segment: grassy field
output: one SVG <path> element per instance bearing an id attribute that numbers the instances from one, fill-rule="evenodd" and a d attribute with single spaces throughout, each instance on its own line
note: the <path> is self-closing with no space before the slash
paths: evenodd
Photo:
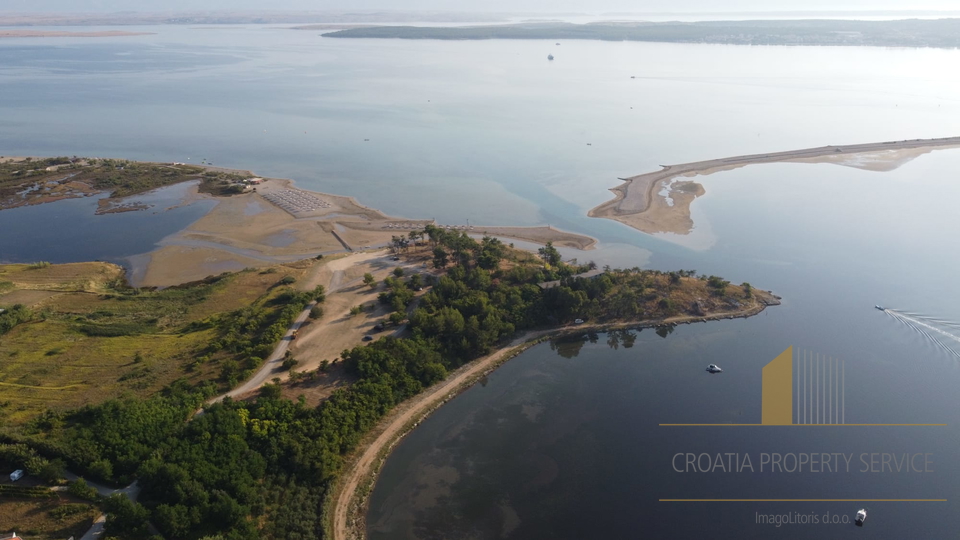
<path id="1" fill-rule="evenodd" d="M 292 286 L 280 282 L 299 279 L 316 261 L 307 261 L 259 271 L 252 270 L 218 276 L 199 283 L 157 291 L 126 288 L 121 268 L 107 263 L 82 263 L 58 265 L 0 265 L 0 308 L 8 310 L 0 318 L 18 313 L 23 319 L 0 337 L 0 424 L 20 425 L 49 408 L 69 409 L 126 394 L 146 397 L 181 377 L 193 383 L 220 377 L 224 362 L 250 362 L 249 351 L 210 351 L 210 347 L 223 333 L 217 322 L 244 308 L 262 308 L 264 324 L 284 307 L 282 300 L 291 294 Z"/>
<path id="2" fill-rule="evenodd" d="M 34 540 L 61 540 L 72 537 L 79 538 L 88 530 L 100 512 L 92 504 L 73 501 L 68 496 L 49 499 L 12 499 L 0 498 L 0 534 L 16 532 L 23 538 Z"/>

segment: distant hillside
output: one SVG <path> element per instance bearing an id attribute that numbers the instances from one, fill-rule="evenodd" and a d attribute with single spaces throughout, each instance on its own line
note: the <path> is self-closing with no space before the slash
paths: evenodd
<path id="1" fill-rule="evenodd" d="M 325 37 L 466 40 L 497 39 L 534 39 L 553 40 L 570 39 L 758 45 L 819 45 L 960 48 L 960 19 L 944 19 L 928 20 L 912 19 L 896 21 L 800 20 L 790 21 L 718 21 L 687 23 L 678 22 L 656 23 L 618 23 L 614 22 L 585 24 L 554 23 L 472 27 L 424 27 L 402 26 L 356 28 L 324 34 Z"/>
<path id="2" fill-rule="evenodd" d="M 131 11 L 112 13 L 20 13 L 12 12 L 4 13 L 0 2 L 0 27 L 11 26 L 104 26 L 127 25 L 262 24 L 296 24 L 317 23 L 332 24 L 355 23 L 377 24 L 382 23 L 466 23 L 507 22 L 505 16 L 494 14 L 461 13 L 453 12 L 423 12 L 387 10 L 381 11 L 352 10 L 346 11 L 257 11 L 239 10 L 179 12 L 141 12 Z"/>

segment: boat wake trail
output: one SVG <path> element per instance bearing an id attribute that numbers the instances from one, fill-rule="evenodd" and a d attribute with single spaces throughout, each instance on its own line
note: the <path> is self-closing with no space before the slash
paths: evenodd
<path id="1" fill-rule="evenodd" d="M 928 317 L 920 313 L 915 313 L 911 311 L 902 311 L 894 309 L 887 309 L 887 311 L 896 311 L 899 315 L 904 315 L 943 326 L 960 330 L 960 323 L 952 321 L 948 321 L 943 319 L 939 319 L 935 317 Z"/>
<path id="2" fill-rule="evenodd" d="M 940 348 L 946 352 L 960 359 L 960 354 L 950 346 L 941 341 L 940 336 L 952 342 L 960 343 L 960 336 L 953 334 L 926 322 L 920 319 L 924 319 L 934 322 L 934 320 L 925 318 L 915 314 L 908 315 L 893 309 L 886 309 L 885 312 L 901 322 L 905 324 L 932 341 Z M 953 327 L 955 325 L 949 324 L 945 326 Z"/>
<path id="3" fill-rule="evenodd" d="M 960 330 L 960 323 L 958 323 L 937 318 L 923 316 L 923 315 L 911 312 L 898 312 L 898 313 L 922 320 L 931 323 L 938 325 L 942 327 L 947 327 L 951 329 L 956 329 Z"/>

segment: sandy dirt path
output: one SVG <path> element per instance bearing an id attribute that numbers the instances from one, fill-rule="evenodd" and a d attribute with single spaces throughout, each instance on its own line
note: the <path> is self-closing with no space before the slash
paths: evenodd
<path id="1" fill-rule="evenodd" d="M 228 396 L 239 399 L 247 397 L 275 378 L 285 381 L 289 378 L 289 371 L 283 369 L 282 364 L 288 350 L 298 361 L 296 371 L 303 372 L 317 369 L 323 360 L 333 361 L 344 350 L 360 344 L 365 334 L 376 335 L 373 327 L 389 313 L 376 300 L 383 287 L 370 288 L 362 283 L 363 273 L 372 273 L 379 283 L 399 266 L 404 268 L 407 276 L 421 268 L 409 260 L 393 261 L 388 250 L 371 252 L 360 252 L 333 260 L 314 269 L 300 284 L 301 290 L 311 290 L 320 284 L 327 288 L 326 300 L 322 305 L 325 314 L 318 320 L 307 322 L 311 310 L 317 303 L 311 302 L 290 326 L 269 357 L 252 377 L 239 386 L 207 402 L 219 402 Z M 350 309 L 358 305 L 368 306 L 360 315 L 350 315 Z M 298 332 L 296 340 L 292 337 L 294 331 Z"/>
<path id="2" fill-rule="evenodd" d="M 137 481 L 123 488 L 112 488 L 89 480 L 85 480 L 88 486 L 95 488 L 101 497 L 109 497 L 114 494 L 122 494 L 128 497 L 131 501 L 136 502 L 140 492 L 140 488 Z M 106 520 L 106 515 L 101 513 L 94 521 L 90 528 L 79 540 L 96 540 L 102 536 Z M 65 479 L 71 482 L 78 480 L 79 476 L 67 471 L 63 474 Z"/>
<path id="3" fill-rule="evenodd" d="M 416 272 L 425 274 L 427 270 L 406 258 L 395 262 L 385 249 L 372 256 L 360 258 L 348 257 L 331 263 L 327 298 L 323 306 L 324 316 L 302 330 L 292 351 L 298 362 L 297 371 L 308 371 L 318 368 L 322 360 L 332 360 L 338 357 L 343 350 L 352 348 L 361 343 L 364 335 L 380 336 L 401 333 L 404 327 L 395 328 L 388 325 L 385 331 L 379 333 L 374 329 L 377 323 L 385 320 L 391 311 L 378 302 L 378 295 L 385 290 L 380 283 L 397 267 L 404 268 L 404 280 Z M 373 288 L 362 283 L 363 274 L 370 272 L 379 284 Z M 361 304 L 368 307 L 358 315 L 350 315 L 350 308 Z M 285 380 L 289 374 L 285 374 L 280 378 Z"/>
<path id="4" fill-rule="evenodd" d="M 288 350 L 294 345 L 294 332 L 298 332 L 308 319 L 310 311 L 318 304 L 314 301 L 309 303 L 290 326 L 271 354 L 256 373 L 242 384 L 226 393 L 212 399 L 207 403 L 218 403 L 228 396 L 236 398 L 250 394 L 277 376 L 282 380 L 288 378 L 288 372 L 282 370 L 282 363 Z M 359 253 L 334 260 L 327 264 L 321 266 L 308 277 L 301 288 L 311 290 L 319 284 L 324 284 L 327 289 L 328 298 L 332 293 L 336 293 L 341 288 L 344 274 L 351 269 L 365 270 L 371 261 L 387 258 L 387 251 Z M 322 324 L 314 329 L 322 329 L 327 324 Z M 333 353 L 335 358 L 342 348 Z M 360 342 L 360 336 L 356 336 L 355 341 Z M 303 338 L 309 338 L 309 334 Z M 319 364 L 319 358 L 315 363 Z"/>
<path id="5" fill-rule="evenodd" d="M 317 301 L 311 301 L 290 326 L 272 353 L 257 372 L 248 380 L 236 388 L 209 401 L 208 403 L 216 403 L 222 401 L 226 396 L 239 397 L 250 393 L 258 389 L 275 376 L 281 375 L 282 365 L 286 353 L 294 340 L 294 332 L 298 332 L 300 328 L 308 318 L 311 310 L 317 305 Z"/>
<path id="6" fill-rule="evenodd" d="M 337 358 L 343 350 L 351 348 L 361 343 L 364 335 L 369 334 L 377 336 L 374 326 L 388 315 L 388 310 L 378 302 L 378 296 L 384 289 L 380 286 L 372 288 L 362 283 L 363 274 L 370 272 L 380 284 L 398 266 L 405 268 L 406 275 L 410 275 L 412 264 L 405 261 L 393 261 L 387 250 L 346 257 L 330 263 L 327 275 L 328 291 L 326 300 L 323 305 L 324 313 L 323 317 L 307 326 L 300 334 L 295 345 L 291 350 L 298 362 L 296 369 L 302 372 L 316 369 L 324 359 L 330 361 Z M 367 307 L 362 313 L 355 315 L 350 314 L 351 307 L 362 305 Z M 285 373 L 281 377 L 284 381 L 289 375 Z"/>

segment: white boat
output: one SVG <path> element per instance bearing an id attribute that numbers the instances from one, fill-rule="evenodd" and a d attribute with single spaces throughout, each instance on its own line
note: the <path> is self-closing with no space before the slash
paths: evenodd
<path id="1" fill-rule="evenodd" d="M 857 526 L 862 526 L 867 517 L 867 513 L 865 509 L 860 509 L 856 514 L 855 522 Z"/>
<path id="2" fill-rule="evenodd" d="M 875 305 L 875 308 L 881 311 L 885 311 L 885 308 L 879 305 Z"/>
<path id="3" fill-rule="evenodd" d="M 718 373 L 723 372 L 721 368 L 715 364 L 710 364 L 706 369 L 706 371 L 713 373 Z"/>

